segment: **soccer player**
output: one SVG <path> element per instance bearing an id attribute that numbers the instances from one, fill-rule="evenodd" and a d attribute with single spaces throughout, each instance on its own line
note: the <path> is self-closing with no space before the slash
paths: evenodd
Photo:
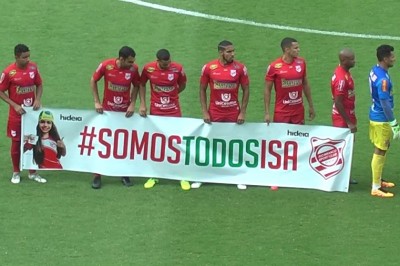
<path id="1" fill-rule="evenodd" d="M 13 174 L 11 180 L 12 184 L 19 184 L 21 179 L 19 167 L 20 163 L 21 137 L 21 116 L 26 113 L 22 106 L 33 107 L 34 110 L 38 110 L 41 106 L 41 99 L 43 90 L 42 81 L 37 65 L 30 61 L 30 50 L 25 44 L 19 44 L 14 47 L 15 62 L 6 67 L 2 73 L 0 79 L 0 96 L 9 106 L 9 112 L 7 128 L 7 135 L 11 140 L 11 148 L 10 150 L 13 168 Z M 45 183 L 48 181 L 42 177 L 41 177 L 35 170 L 29 170 L 28 178 L 40 183 Z"/>
<path id="2" fill-rule="evenodd" d="M 331 89 L 333 101 L 332 116 L 332 125 L 336 127 L 346 128 L 350 129 L 352 133 L 357 133 L 357 121 L 355 111 L 355 101 L 354 82 L 350 70 L 352 68 L 355 66 L 355 55 L 353 51 L 347 48 L 344 48 L 339 53 L 339 59 L 340 63 L 338 67 L 336 68 L 331 80 Z M 350 184 L 356 184 L 358 183 L 355 179 L 350 179 Z"/>
<path id="3" fill-rule="evenodd" d="M 394 106 L 393 97 L 393 87 L 391 79 L 388 72 L 389 68 L 393 67 L 395 60 L 394 47 L 387 45 L 382 45 L 377 48 L 377 54 L 378 64 L 371 69 L 369 76 L 370 90 L 372 101 L 369 113 L 370 124 L 369 125 L 369 136 L 371 141 L 374 145 L 374 151 L 371 163 L 372 173 L 372 184 L 371 195 L 376 197 L 391 198 L 394 194 L 383 189 L 390 188 L 395 186 L 395 184 L 382 179 L 382 174 L 386 158 L 386 154 L 389 147 L 391 138 L 396 139 L 400 138 L 400 127 L 394 116 L 393 110 Z"/>
<path id="4" fill-rule="evenodd" d="M 310 86 L 307 77 L 306 63 L 304 59 L 298 56 L 300 49 L 297 40 L 286 37 L 281 42 L 281 48 L 283 52 L 282 56 L 271 63 L 268 67 L 265 78 L 265 90 L 264 94 L 265 112 L 265 122 L 270 123 L 271 119 L 270 112 L 270 106 L 272 86 L 275 90 L 275 104 L 273 122 L 296 124 L 304 124 L 304 116 L 303 91 L 308 101 L 309 109 L 309 119 L 312 120 L 315 116 Z"/>
<path id="5" fill-rule="evenodd" d="M 95 108 L 98 113 L 102 114 L 104 109 L 106 111 L 125 112 L 125 117 L 130 117 L 133 115 L 135 108 L 135 103 L 139 87 L 140 79 L 138 70 L 138 66 L 134 63 L 136 54 L 132 48 L 124 45 L 119 51 L 119 57 L 108 59 L 99 64 L 90 81 L 90 85 L 93 95 Z M 104 91 L 103 100 L 100 101 L 97 82 L 104 77 Z M 97 189 L 101 188 L 101 174 L 95 174 L 92 185 L 92 188 Z M 125 186 L 131 186 L 132 184 L 129 177 L 122 177 L 121 180 Z"/>
<path id="6" fill-rule="evenodd" d="M 208 63 L 203 66 L 200 81 L 200 101 L 203 114 L 204 123 L 217 122 L 234 122 L 239 124 L 243 124 L 245 120 L 246 111 L 249 99 L 249 79 L 246 66 L 234 59 L 235 53 L 234 46 L 231 41 L 223 40 L 218 45 L 219 58 Z M 210 88 L 210 102 L 207 107 L 207 91 L 208 85 Z M 242 89 L 242 95 L 241 106 L 238 99 L 239 87 Z M 199 182 L 192 183 L 192 188 L 198 188 L 203 184 Z M 237 184 L 238 189 L 246 189 L 247 185 Z"/>
<path id="7" fill-rule="evenodd" d="M 171 62 L 170 52 L 165 49 L 160 49 L 156 54 L 156 61 L 150 62 L 144 66 L 141 75 L 140 97 L 141 101 L 141 106 L 138 110 L 142 116 L 146 116 L 145 98 L 146 84 L 149 80 L 151 93 L 150 100 L 150 114 L 152 115 L 176 117 L 182 117 L 179 101 L 179 95 L 186 87 L 187 78 L 182 65 L 176 62 Z M 144 185 L 145 188 L 152 188 L 159 180 L 151 177 Z M 179 182 L 183 190 L 190 190 L 190 182 L 183 180 Z"/>

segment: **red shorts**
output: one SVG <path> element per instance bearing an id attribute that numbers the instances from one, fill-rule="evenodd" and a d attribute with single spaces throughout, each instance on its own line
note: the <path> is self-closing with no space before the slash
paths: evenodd
<path id="1" fill-rule="evenodd" d="M 21 141 L 21 122 L 19 121 L 11 121 L 9 120 L 7 124 L 7 136 L 10 138 L 14 141 Z"/>
<path id="2" fill-rule="evenodd" d="M 344 119 L 339 115 L 335 115 L 333 116 L 332 117 L 332 124 L 334 127 L 347 128 L 348 128 L 348 126 Z M 349 116 L 350 119 L 353 124 L 357 125 L 357 121 L 356 117 L 353 116 Z"/>
<path id="3" fill-rule="evenodd" d="M 285 114 L 275 113 L 274 114 L 273 122 L 280 123 L 298 124 L 303 125 L 304 123 L 304 113 L 301 113 L 288 116 L 288 115 Z"/>
<path id="4" fill-rule="evenodd" d="M 226 116 L 218 115 L 212 115 L 210 112 L 210 121 L 213 122 L 232 122 L 236 123 L 238 118 L 238 114 L 232 115 L 224 115 Z"/>

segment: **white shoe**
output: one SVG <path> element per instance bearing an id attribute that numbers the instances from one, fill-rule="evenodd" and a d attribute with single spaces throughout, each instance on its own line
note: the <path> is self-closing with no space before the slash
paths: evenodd
<path id="1" fill-rule="evenodd" d="M 201 187 L 202 183 L 200 182 L 195 182 L 191 184 L 191 188 L 196 189 Z"/>
<path id="2" fill-rule="evenodd" d="M 34 174 L 30 174 L 28 175 L 29 179 L 33 180 L 40 183 L 46 183 L 47 181 L 46 179 L 42 178 L 39 174 L 35 173 Z"/>
<path id="3" fill-rule="evenodd" d="M 20 183 L 20 179 L 21 179 L 19 174 L 18 172 L 14 172 L 12 178 L 11 177 L 11 182 L 14 184 L 18 184 Z"/>
<path id="4" fill-rule="evenodd" d="M 237 184 L 237 188 L 241 190 L 246 190 L 247 188 L 247 186 L 243 184 Z"/>

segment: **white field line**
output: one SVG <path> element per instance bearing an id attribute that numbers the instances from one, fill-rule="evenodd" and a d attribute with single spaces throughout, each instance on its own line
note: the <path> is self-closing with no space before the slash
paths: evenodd
<path id="1" fill-rule="evenodd" d="M 121 0 L 119 1 L 128 2 L 137 5 L 143 6 L 159 10 L 190 16 L 208 19 L 213 20 L 247 25 L 265 28 L 284 30 L 317 34 L 325 35 L 346 37 L 359 38 L 369 39 L 386 40 L 391 40 L 400 41 L 400 36 L 378 35 L 366 34 L 329 31 L 311 29 L 287 26 L 275 24 L 263 23 L 248 20 L 244 20 L 208 14 L 192 11 L 171 7 L 166 6 L 147 2 L 139 0 Z"/>

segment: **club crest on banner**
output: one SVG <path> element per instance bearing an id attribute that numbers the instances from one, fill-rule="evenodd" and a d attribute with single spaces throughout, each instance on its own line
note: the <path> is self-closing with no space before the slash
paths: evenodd
<path id="1" fill-rule="evenodd" d="M 343 153 L 346 144 L 345 140 L 322 139 L 314 137 L 311 140 L 312 150 L 310 156 L 309 162 L 312 169 L 319 174 L 326 180 L 327 180 L 340 173 L 343 168 L 345 163 Z"/>
<path id="2" fill-rule="evenodd" d="M 117 104 L 121 104 L 123 101 L 123 97 L 121 96 L 114 96 L 114 103 Z"/>

